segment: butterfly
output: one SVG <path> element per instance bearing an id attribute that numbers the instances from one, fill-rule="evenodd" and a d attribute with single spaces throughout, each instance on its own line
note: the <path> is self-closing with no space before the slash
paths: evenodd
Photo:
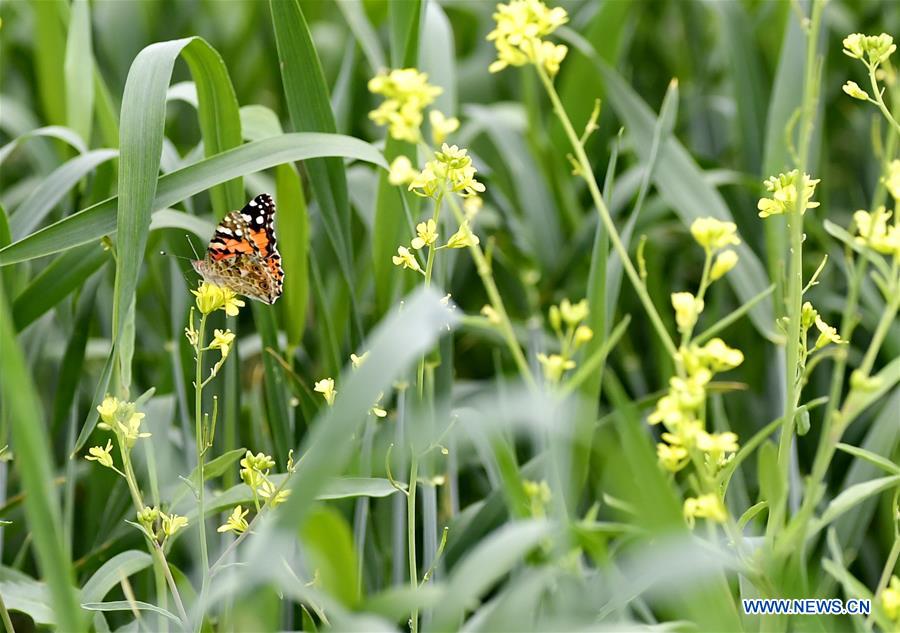
<path id="1" fill-rule="evenodd" d="M 274 222 L 275 205 L 271 195 L 262 193 L 251 200 L 239 211 L 230 212 L 218 225 L 210 242 L 204 259 L 192 261 L 193 268 L 208 282 L 226 287 L 238 294 L 272 305 L 282 294 L 284 273 L 282 268 L 280 255 L 277 249 Z"/>

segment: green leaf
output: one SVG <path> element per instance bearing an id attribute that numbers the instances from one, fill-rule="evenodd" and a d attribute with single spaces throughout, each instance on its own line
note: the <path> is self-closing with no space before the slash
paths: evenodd
<path id="1" fill-rule="evenodd" d="M 270 7 L 278 52 L 285 97 L 293 129 L 299 131 L 335 133 L 336 125 L 322 68 L 305 19 L 298 0 L 270 0 Z M 307 160 L 305 164 L 315 199 L 319 206 L 324 227 L 336 255 L 338 264 L 352 295 L 354 291 L 353 276 L 354 253 L 350 248 L 350 213 L 344 165 L 339 159 L 325 159 Z"/>
<path id="2" fill-rule="evenodd" d="M 26 614 L 38 625 L 54 626 L 56 623 L 47 584 L 36 580 L 15 569 L 7 567 L 0 567 L 0 594 L 8 611 L 16 611 Z"/>
<path id="3" fill-rule="evenodd" d="M 686 227 L 699 217 L 711 216 L 723 221 L 734 221 L 722 195 L 706 181 L 700 168 L 681 143 L 672 136 L 661 145 L 659 159 L 652 178 L 662 196 L 674 209 Z M 625 126 L 633 145 L 644 162 L 648 161 L 655 118 L 651 109 L 614 69 L 601 62 L 597 63 L 608 84 L 608 99 Z M 756 255 L 745 242 L 736 247 L 741 263 L 725 277 L 733 287 L 741 302 L 748 302 L 769 286 L 765 270 Z M 750 310 L 750 317 L 759 332 L 771 340 L 775 335 L 772 328 L 773 307 L 770 298 L 764 298 Z"/>
<path id="4" fill-rule="evenodd" d="M 888 473 L 895 475 L 900 475 L 900 466 L 886 458 L 861 448 L 843 443 L 838 443 L 836 447 L 842 451 L 869 462 Z"/>
<path id="5" fill-rule="evenodd" d="M 25 494 L 25 512 L 42 576 L 47 579 L 56 620 L 61 630 L 81 631 L 81 619 L 74 588 L 72 568 L 63 546 L 60 508 L 52 482 L 52 459 L 41 404 L 31 380 L 31 373 L 27 366 L 17 339 L 3 281 L 0 276 L 0 345 L 4 346 L 0 358 L 0 372 L 4 376 L 0 383 L 0 392 L 6 413 L 11 423 L 13 445 L 17 455 L 15 463 L 20 475 L 22 489 Z"/>
<path id="6" fill-rule="evenodd" d="M 153 562 L 152 557 L 145 552 L 134 550 L 128 550 L 115 555 L 104 563 L 89 579 L 82 588 L 81 599 L 87 603 L 101 602 L 110 590 L 121 583 L 123 579 L 151 566 Z"/>
<path id="7" fill-rule="evenodd" d="M 13 302 L 13 318 L 17 332 L 21 331 L 45 313 L 53 308 L 65 297 L 83 284 L 85 280 L 96 272 L 109 258 L 109 254 L 98 244 L 89 244 L 70 250 L 57 258 L 26 286 Z"/>
<path id="8" fill-rule="evenodd" d="M 833 499 L 819 518 L 811 522 L 807 538 L 811 538 L 837 518 L 855 507 L 870 497 L 897 486 L 900 482 L 900 475 L 892 475 L 856 484 L 844 490 Z"/>
<path id="9" fill-rule="evenodd" d="M 386 67 L 385 56 L 376 33 L 366 14 L 362 0 L 341 0 L 337 5 L 364 54 L 368 63 L 371 75 Z"/>
<path id="10" fill-rule="evenodd" d="M 860 414 L 900 382 L 900 356 L 892 360 L 876 374 L 872 378 L 876 381 L 877 387 L 869 391 L 852 390 L 848 396 L 843 406 L 844 423 L 848 425 Z"/>
<path id="11" fill-rule="evenodd" d="M 68 125 L 84 139 L 90 142 L 94 105 L 94 59 L 91 40 L 92 34 L 91 29 L 90 8 L 87 0 L 74 0 L 72 4 L 66 48 L 64 67 L 66 98 L 65 104 Z"/>
<path id="12" fill-rule="evenodd" d="M 758 475 L 761 500 L 768 502 L 770 508 L 778 507 L 786 493 L 784 480 L 780 476 L 780 470 L 778 466 L 778 450 L 774 442 L 765 442 L 760 448 L 758 454 Z"/>
<path id="13" fill-rule="evenodd" d="M 526 555 L 552 533 L 551 523 L 529 520 L 506 525 L 479 542 L 454 568 L 449 580 L 445 599 L 436 607 L 433 615 L 432 630 L 443 631 L 455 629 L 465 610 L 477 601 L 498 581 L 523 560 Z"/>
<path id="14" fill-rule="evenodd" d="M 293 165 L 285 164 L 276 167 L 276 190 L 275 197 L 278 209 L 279 244 L 285 275 L 282 302 L 282 323 L 287 335 L 287 342 L 289 350 L 300 345 L 306 328 L 309 297 L 309 270 L 310 232 L 308 211 L 299 175 Z"/>
<path id="15" fill-rule="evenodd" d="M 273 454 L 286 456 L 293 445 L 293 422 L 288 411 L 285 396 L 284 374 L 273 355 L 265 352 L 270 349 L 280 355 L 280 349 L 274 312 L 264 305 L 257 302 L 252 302 L 252 310 L 256 326 L 261 338 L 263 352 L 262 357 L 265 378 L 263 383 L 266 406 L 267 419 L 272 438 Z"/>
<path id="16" fill-rule="evenodd" d="M 84 141 L 75 131 L 63 126 L 48 126 L 33 130 L 17 137 L 5 145 L 0 148 L 0 163 L 1 165 L 14 150 L 27 140 L 41 137 L 54 138 L 65 142 L 82 154 L 88 151 Z"/>
<path id="17" fill-rule="evenodd" d="M 81 606 L 85 610 L 107 612 L 124 611 L 133 612 L 134 610 L 145 611 L 150 611 L 162 615 L 176 623 L 182 624 L 181 620 L 174 614 L 167 610 L 145 602 L 139 601 L 124 601 L 98 602 L 83 603 Z"/>
<path id="18" fill-rule="evenodd" d="M 250 174 L 281 164 L 318 156 L 340 156 L 366 161 L 387 169 L 387 164 L 379 151 L 368 143 L 348 136 L 326 134 L 289 134 L 250 143 L 161 176 L 152 208 L 158 210 L 167 208 L 215 185 L 242 175 Z M 68 217 L 0 250 L 0 266 L 21 262 L 44 256 L 95 240 L 116 232 L 116 206 L 119 199 L 114 196 Z"/>
<path id="19" fill-rule="evenodd" d="M 68 4 L 61 0 L 34 0 L 29 5 L 33 11 L 34 25 L 34 55 L 36 63 L 37 87 L 45 119 L 52 124 L 61 125 L 66 124 L 66 111 L 65 79 L 63 65 L 66 44 L 63 18 L 68 12 Z"/>
<path id="20" fill-rule="evenodd" d="M 32 232 L 53 209 L 69 192 L 76 185 L 87 175 L 92 172 L 100 165 L 118 156 L 117 150 L 104 149 L 91 151 L 79 155 L 63 164 L 46 177 L 42 181 L 11 215 L 11 226 L 13 238 L 17 240 Z"/>
<path id="21" fill-rule="evenodd" d="M 358 564 L 350 528 L 340 512 L 333 508 L 323 506 L 314 509 L 302 526 L 300 532 L 305 554 L 309 557 L 309 563 L 312 568 L 317 570 L 320 586 L 332 596 L 348 607 L 354 607 L 360 599 L 357 578 Z"/>

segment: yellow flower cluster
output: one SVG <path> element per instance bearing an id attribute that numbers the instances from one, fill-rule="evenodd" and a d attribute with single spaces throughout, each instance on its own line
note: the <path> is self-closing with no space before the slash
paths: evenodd
<path id="1" fill-rule="evenodd" d="M 884 180 L 887 189 L 896 202 L 900 201 L 900 159 L 894 159 L 888 165 L 887 172 L 888 172 Z"/>
<path id="2" fill-rule="evenodd" d="M 811 303 L 807 301 L 803 305 L 801 309 L 801 341 L 806 341 L 807 333 L 814 324 L 819 333 L 813 349 L 807 351 L 816 351 L 830 344 L 844 344 L 848 342 L 841 338 L 836 329 L 825 322 Z"/>
<path id="3" fill-rule="evenodd" d="M 289 496 L 290 490 L 279 490 L 269 478 L 269 472 L 276 464 L 272 457 L 261 452 L 254 455 L 249 449 L 240 462 L 240 476 L 242 481 L 257 495 L 268 501 L 269 505 L 274 508 L 284 502 Z"/>
<path id="4" fill-rule="evenodd" d="M 528 480 L 523 480 L 522 486 L 526 496 L 529 500 L 529 510 L 533 518 L 544 518 L 546 515 L 546 508 L 549 504 L 551 500 L 551 491 L 546 481 L 542 480 L 539 482 Z"/>
<path id="5" fill-rule="evenodd" d="M 141 424 L 145 414 L 137 411 L 135 403 L 122 401 L 115 397 L 107 395 L 97 408 L 101 421 L 98 425 L 100 429 L 113 431 L 124 443 L 129 450 L 136 443 L 137 439 L 151 437 L 150 433 L 141 431 Z M 102 465 L 108 465 L 101 460 L 99 453 L 91 449 L 91 454 L 96 456 Z M 108 455 L 108 451 L 99 447 L 93 447 L 100 450 Z"/>
<path id="6" fill-rule="evenodd" d="M 161 543 L 188 525 L 188 518 L 175 514 L 167 514 L 155 507 L 146 506 L 137 512 L 137 518 L 139 523 L 151 536 Z"/>
<path id="7" fill-rule="evenodd" d="M 808 174 L 803 174 L 802 179 L 798 170 L 792 171 L 768 178 L 764 183 L 765 189 L 773 194 L 770 198 L 761 198 L 758 203 L 759 217 L 764 218 L 774 215 L 787 214 L 795 212 L 802 207 L 804 211 L 808 209 L 818 207 L 819 203 L 811 200 L 819 179 L 811 179 Z M 802 189 L 802 200 L 799 199 L 798 188 Z"/>
<path id="8" fill-rule="evenodd" d="M 568 50 L 565 45 L 557 45 L 543 39 L 569 20 L 567 13 L 561 6 L 551 9 L 539 0 L 513 0 L 507 4 L 497 4 L 497 11 L 493 16 L 497 26 L 488 34 L 487 39 L 494 42 L 499 58 L 489 66 L 489 73 L 499 72 L 509 66 L 522 66 L 528 64 L 542 66 L 551 77 L 555 75 Z"/>
<path id="9" fill-rule="evenodd" d="M 876 66 L 885 62 L 896 49 L 893 39 L 890 35 L 883 33 L 879 35 L 867 36 L 860 33 L 853 33 L 843 39 L 843 53 L 852 58 L 859 59 L 870 65 Z"/>
<path id="10" fill-rule="evenodd" d="M 694 344 L 680 349 L 675 359 L 681 370 L 681 375 L 670 378 L 668 393 L 658 401 L 655 409 L 647 419 L 650 424 L 663 424 L 667 431 L 662 434 L 663 441 L 657 445 L 657 454 L 660 464 L 669 472 L 678 472 L 689 463 L 692 450 L 701 457 L 713 473 L 723 466 L 738 449 L 737 435 L 729 432 L 717 434 L 708 433 L 705 428 L 706 390 L 715 373 L 731 370 L 743 363 L 744 357 L 740 351 L 730 347 L 717 337 L 702 346 Z"/>
<path id="11" fill-rule="evenodd" d="M 722 500 L 715 494 L 706 494 L 698 497 L 692 497 L 685 500 L 683 508 L 683 514 L 690 527 L 693 527 L 696 518 L 706 518 L 719 523 L 723 523 L 727 518 L 727 514 Z"/>
<path id="12" fill-rule="evenodd" d="M 893 255 L 895 259 L 900 259 L 900 227 L 896 223 L 888 225 L 891 213 L 886 211 L 885 206 L 880 206 L 871 213 L 864 210 L 859 210 L 854 213 L 854 221 L 858 234 L 855 241 L 882 254 Z"/>
<path id="13" fill-rule="evenodd" d="M 435 153 L 435 159 L 426 163 L 425 169 L 416 174 L 409 184 L 409 190 L 423 197 L 434 197 L 449 192 L 457 193 L 463 197 L 472 196 L 485 191 L 484 185 L 475 180 L 476 171 L 466 149 L 462 149 L 455 145 L 449 146 L 445 142 L 440 151 Z"/>
<path id="14" fill-rule="evenodd" d="M 370 92 L 384 96 L 385 100 L 376 109 L 369 113 L 369 118 L 379 125 L 388 126 L 389 135 L 398 140 L 414 143 L 420 141 L 420 130 L 423 120 L 423 112 L 442 92 L 442 88 L 428 84 L 428 75 L 412 68 L 390 70 L 389 72 L 381 72 L 369 81 L 368 86 Z"/>
<path id="15" fill-rule="evenodd" d="M 543 374 L 547 382 L 551 384 L 559 383 L 566 371 L 575 368 L 576 362 L 571 358 L 579 348 L 593 338 L 593 332 L 589 326 L 583 323 L 589 315 L 589 307 L 586 298 L 574 304 L 568 299 L 563 299 L 559 305 L 551 306 L 548 316 L 550 325 L 557 337 L 560 347 L 560 353 L 547 355 L 543 353 L 537 354 L 537 358 L 542 367 Z"/>
<path id="16" fill-rule="evenodd" d="M 213 284 L 206 281 L 202 281 L 198 289 L 190 291 L 196 296 L 196 304 L 199 311 L 205 315 L 220 309 L 224 310 L 228 316 L 237 316 L 239 312 L 239 308 L 244 306 L 245 304 L 231 289 Z"/>

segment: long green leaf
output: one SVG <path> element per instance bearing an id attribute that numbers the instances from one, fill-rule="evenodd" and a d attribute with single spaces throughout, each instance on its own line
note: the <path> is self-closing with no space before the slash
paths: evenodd
<path id="1" fill-rule="evenodd" d="M 70 128 L 78 132 L 83 139 L 90 142 L 94 105 L 94 63 L 89 0 L 74 0 L 71 8 L 64 66 L 67 122 Z"/>
<path id="2" fill-rule="evenodd" d="M 52 467 L 50 447 L 45 428 L 43 410 L 31 380 L 31 375 L 18 343 L 2 277 L 0 277 L 0 343 L 3 347 L 0 362 L 3 378 L 0 382 L 0 394 L 11 423 L 13 443 L 17 457 L 15 464 L 21 476 L 22 488 L 25 493 L 25 510 L 40 568 L 50 589 L 53 610 L 61 630 L 76 631 L 81 630 L 81 618 L 74 589 L 72 569 L 63 547 L 61 517 L 57 496 L 52 484 Z"/>
<path id="3" fill-rule="evenodd" d="M 149 567 L 152 563 L 152 557 L 145 552 L 134 550 L 128 550 L 114 556 L 103 564 L 90 578 L 83 586 L 81 597 L 83 602 L 90 603 L 102 601 L 109 591 L 131 575 Z"/>
<path id="4" fill-rule="evenodd" d="M 342 135 L 304 133 L 284 135 L 247 144 L 193 164 L 160 177 L 152 209 L 165 209 L 209 188 L 239 176 L 253 173 L 285 163 L 323 156 L 337 156 L 366 161 L 387 169 L 387 164 L 379 151 L 365 141 Z M 114 197 L 87 208 L 0 250 L 0 266 L 29 260 L 51 254 L 98 239 L 116 231 L 116 206 L 119 199 Z"/>

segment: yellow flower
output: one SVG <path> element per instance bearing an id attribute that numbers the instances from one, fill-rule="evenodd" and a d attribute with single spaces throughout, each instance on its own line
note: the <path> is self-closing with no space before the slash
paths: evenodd
<path id="1" fill-rule="evenodd" d="M 393 256 L 392 259 L 393 264 L 405 268 L 420 272 L 421 268 L 415 256 L 406 247 L 400 246 L 398 249 L 398 255 Z"/>
<path id="2" fill-rule="evenodd" d="M 554 384 L 560 380 L 564 372 L 575 367 L 577 364 L 573 361 L 556 354 L 547 355 L 542 353 L 537 353 L 537 360 L 541 363 L 544 375 L 547 381 Z"/>
<path id="3" fill-rule="evenodd" d="M 409 184 L 409 190 L 423 197 L 433 197 L 446 191 L 454 192 L 465 198 L 485 191 L 484 185 L 475 179 L 476 171 L 466 150 L 455 145 L 451 146 L 443 143 L 441 151 L 435 153 L 435 159 L 426 163 L 425 167 Z"/>
<path id="4" fill-rule="evenodd" d="M 113 458 L 111 454 L 112 448 L 112 442 L 109 438 L 105 447 L 97 446 L 89 448 L 89 455 L 84 458 L 87 460 L 92 461 L 96 461 L 104 467 L 113 468 Z"/>
<path id="5" fill-rule="evenodd" d="M 727 518 L 727 514 L 722 502 L 716 494 L 706 494 L 696 498 L 692 497 L 685 500 L 683 509 L 684 517 L 692 528 L 696 518 L 706 518 L 719 523 L 725 522 Z"/>
<path id="6" fill-rule="evenodd" d="M 379 125 L 388 125 L 390 135 L 395 139 L 415 143 L 420 139 L 420 128 L 423 121 L 423 111 L 442 92 L 441 88 L 428 84 L 428 76 L 414 68 L 392 70 L 388 72 L 381 72 L 369 81 L 368 88 L 372 93 L 382 95 L 386 98 L 379 107 L 369 113 L 369 118 Z"/>
<path id="7" fill-rule="evenodd" d="M 428 219 L 427 222 L 418 223 L 416 227 L 417 235 L 412 241 L 411 245 L 414 249 L 419 250 L 426 246 L 432 246 L 436 241 L 438 236 L 436 223 L 434 219 Z"/>
<path id="8" fill-rule="evenodd" d="M 881 598 L 881 605 L 888 618 L 893 622 L 900 621 L 900 578 L 894 574 L 890 580 L 889 586 L 882 591 Z"/>
<path id="9" fill-rule="evenodd" d="M 465 198 L 463 202 L 463 208 L 466 219 L 472 221 L 481 209 L 483 205 L 483 199 L 477 195 L 473 195 Z"/>
<path id="10" fill-rule="evenodd" d="M 708 454 L 711 462 L 716 465 L 723 465 L 727 460 L 728 454 L 736 453 L 739 447 L 737 434 L 727 432 L 716 434 L 711 434 L 701 430 L 696 436 L 695 441 L 697 448 L 701 451 Z"/>
<path id="11" fill-rule="evenodd" d="M 479 244 L 480 240 L 470 229 L 468 221 L 464 220 L 459 229 L 455 234 L 450 237 L 445 246 L 448 248 L 463 248 Z"/>
<path id="12" fill-rule="evenodd" d="M 328 405 L 332 405 L 337 392 L 335 389 L 335 383 L 333 379 L 329 377 L 316 382 L 314 386 L 314 391 L 321 393 L 326 401 Z"/>
<path id="13" fill-rule="evenodd" d="M 589 313 L 589 308 L 587 299 L 583 299 L 574 305 L 567 299 L 563 299 L 559 306 L 559 313 L 562 319 L 569 325 L 574 326 L 578 324 L 588 317 Z"/>
<path id="14" fill-rule="evenodd" d="M 728 249 L 717 255 L 710 272 L 710 280 L 715 281 L 719 279 L 735 267 L 739 259 L 737 254 L 734 250 Z"/>
<path id="15" fill-rule="evenodd" d="M 558 7 L 551 9 L 539 0 L 513 0 L 507 4 L 499 4 L 493 16 L 497 26 L 488 34 L 487 39 L 494 42 L 497 50 L 498 59 L 490 65 L 489 72 L 498 72 L 509 66 L 520 66 L 531 63 L 544 66 L 551 76 L 555 75 L 567 51 L 566 47 L 542 40 L 541 38 L 551 34 L 560 26 L 569 20 L 565 9 Z"/>
<path id="16" fill-rule="evenodd" d="M 803 303 L 801 310 L 801 328 L 807 329 L 813 325 L 818 318 L 818 312 L 809 301 Z"/>
<path id="17" fill-rule="evenodd" d="M 900 258 L 900 229 L 894 224 L 889 226 L 888 223 L 891 213 L 886 211 L 884 206 L 881 206 L 871 213 L 861 210 L 855 212 L 853 217 L 859 234 L 856 238 L 857 243 L 865 245 L 883 254 L 892 254 Z M 900 185 L 900 181 L 895 184 Z"/>
<path id="18" fill-rule="evenodd" d="M 100 428 L 107 428 L 114 422 L 116 414 L 121 403 L 116 397 L 107 395 L 97 409 L 103 423 L 106 424 Z"/>
<path id="19" fill-rule="evenodd" d="M 828 325 L 821 317 L 817 315 L 815 320 L 815 324 L 820 333 L 815 345 L 816 350 L 820 349 L 831 343 L 838 344 L 844 344 L 847 342 L 840 337 L 837 331 L 834 327 Z"/>
<path id="20" fill-rule="evenodd" d="M 291 490 L 280 490 L 270 481 L 267 479 L 262 482 L 258 489 L 259 496 L 267 500 L 270 506 L 274 508 L 284 502 L 289 497 Z"/>
<path id="21" fill-rule="evenodd" d="M 223 298 L 223 304 L 222 308 L 228 316 L 237 316 L 239 313 L 239 308 L 245 306 L 245 302 L 237 297 L 236 293 L 227 288 L 222 288 Z"/>
<path id="22" fill-rule="evenodd" d="M 223 307 L 224 303 L 224 299 L 223 288 L 217 285 L 202 280 L 197 290 L 190 291 L 195 295 L 197 308 L 203 314 L 209 314 Z"/>
<path id="23" fill-rule="evenodd" d="M 369 353 L 367 350 L 366 352 L 361 355 L 351 354 L 350 356 L 351 364 L 354 369 L 358 369 L 363 363 L 366 359 Z"/>
<path id="24" fill-rule="evenodd" d="M 885 184 L 887 189 L 895 200 L 900 200 L 900 159 L 895 159 L 888 164 L 887 175 L 885 178 Z"/>
<path id="25" fill-rule="evenodd" d="M 772 198 L 761 198 L 758 203 L 759 217 L 764 218 L 774 215 L 795 212 L 802 206 L 804 210 L 820 206 L 818 202 L 811 201 L 816 185 L 820 180 L 810 178 L 809 174 L 803 174 L 802 179 L 798 170 L 792 171 L 768 178 L 764 183 L 765 188 L 772 193 Z M 803 189 L 802 202 L 798 200 L 798 183 Z"/>
<path id="26" fill-rule="evenodd" d="M 847 81 L 842 87 L 843 91 L 851 97 L 860 100 L 866 101 L 870 98 L 867 92 L 861 88 L 855 81 Z"/>
<path id="27" fill-rule="evenodd" d="M 593 330 L 589 326 L 585 325 L 581 325 L 576 328 L 574 335 L 574 340 L 576 344 L 580 345 L 589 342 L 593 337 Z"/>
<path id="28" fill-rule="evenodd" d="M 494 325 L 498 325 L 502 323 L 502 321 L 498 313 L 491 305 L 485 305 L 481 308 L 480 313 L 487 318 L 490 323 Z"/>
<path id="29" fill-rule="evenodd" d="M 682 469 L 688 462 L 688 452 L 684 447 L 676 445 L 671 445 L 664 443 L 657 443 L 657 457 L 660 464 L 667 470 L 674 473 Z"/>
<path id="30" fill-rule="evenodd" d="M 162 532 L 167 537 L 173 536 L 178 531 L 182 528 L 188 526 L 188 521 L 186 517 L 173 514 L 168 515 L 164 513 L 160 513 L 160 517 L 162 520 Z"/>
<path id="31" fill-rule="evenodd" d="M 242 506 L 239 505 L 235 507 L 225 523 L 217 528 L 217 532 L 222 533 L 230 531 L 236 534 L 241 534 L 249 528 L 249 525 L 245 518 L 249 511 L 249 510 L 242 510 Z"/>
<path id="32" fill-rule="evenodd" d="M 433 108 L 429 113 L 429 120 L 431 127 L 432 139 L 435 145 L 440 145 L 445 141 L 448 135 L 453 133 L 459 128 L 460 124 L 459 120 L 455 117 L 447 117 L 441 112 Z"/>
<path id="33" fill-rule="evenodd" d="M 223 359 L 227 357 L 231 346 L 236 335 L 229 330 L 223 331 L 215 328 L 213 341 L 209 345 L 209 349 L 216 349 L 220 350 Z"/>
<path id="34" fill-rule="evenodd" d="M 866 36 L 860 33 L 856 33 L 846 36 L 843 41 L 844 53 L 853 58 L 863 60 L 864 56 L 868 58 L 868 63 L 876 65 L 885 62 L 896 49 L 891 36 L 885 33 L 875 36 Z"/>
<path id="35" fill-rule="evenodd" d="M 256 490 L 266 481 L 266 477 L 270 469 L 274 467 L 275 463 L 274 459 L 270 456 L 260 452 L 255 455 L 248 449 L 240 462 L 241 469 L 240 474 L 242 481 L 252 489 Z"/>
<path id="36" fill-rule="evenodd" d="M 694 353 L 701 363 L 714 372 L 728 371 L 742 364 L 744 357 L 743 353 L 739 349 L 731 348 L 720 338 L 713 338 L 705 346 L 693 349 Z"/>
<path id="37" fill-rule="evenodd" d="M 396 186 L 410 183 L 418 175 L 418 171 L 414 168 L 409 158 L 403 154 L 395 158 L 390 165 L 388 179 L 389 183 Z"/>
<path id="38" fill-rule="evenodd" d="M 686 331 L 692 328 L 696 323 L 698 317 L 704 307 L 704 301 L 694 297 L 694 295 L 688 292 L 671 293 L 671 300 L 676 316 L 677 327 L 681 331 Z"/>
<path id="39" fill-rule="evenodd" d="M 736 234 L 736 224 L 732 222 L 724 222 L 712 217 L 706 217 L 695 219 L 690 228 L 692 235 L 697 242 L 706 249 L 715 251 L 730 245 L 738 245 L 741 243 Z"/>
<path id="40" fill-rule="evenodd" d="M 120 421 L 119 426 L 124 436 L 127 448 L 133 447 L 137 439 L 151 437 L 151 433 L 147 432 L 141 432 L 140 429 L 142 420 L 146 414 L 139 412 L 133 412 L 126 419 L 124 423 Z"/>

